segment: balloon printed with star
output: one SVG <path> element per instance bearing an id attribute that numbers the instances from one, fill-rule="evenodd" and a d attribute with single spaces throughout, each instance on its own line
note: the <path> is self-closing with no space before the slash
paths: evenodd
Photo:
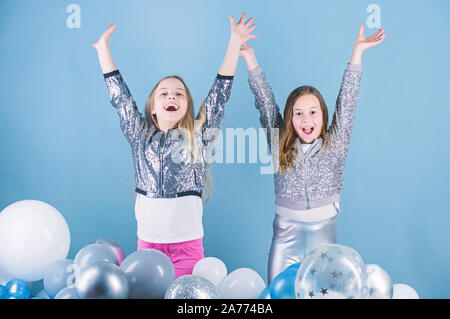
<path id="1" fill-rule="evenodd" d="M 295 278 L 295 291 L 297 299 L 307 299 L 322 298 L 339 299 L 344 298 L 348 299 L 359 298 L 368 298 L 369 290 L 367 286 L 366 274 L 364 270 L 364 263 L 360 255 L 353 249 L 346 246 L 335 244 L 326 244 L 318 247 L 311 252 L 302 262 Z"/>

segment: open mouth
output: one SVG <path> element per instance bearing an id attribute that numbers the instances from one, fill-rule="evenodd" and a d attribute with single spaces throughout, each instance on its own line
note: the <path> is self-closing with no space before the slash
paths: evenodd
<path id="1" fill-rule="evenodd" d="M 173 112 L 177 111 L 179 109 L 178 105 L 174 104 L 169 104 L 165 106 L 164 107 L 164 108 L 166 111 Z"/>
<path id="2" fill-rule="evenodd" d="M 303 129 L 302 127 L 302 132 L 307 135 L 313 134 L 311 133 L 315 130 L 314 129 L 313 127 L 304 127 Z"/>

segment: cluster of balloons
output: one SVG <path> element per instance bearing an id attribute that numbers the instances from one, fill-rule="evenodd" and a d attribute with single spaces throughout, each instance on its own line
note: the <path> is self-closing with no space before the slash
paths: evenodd
<path id="1" fill-rule="evenodd" d="M 26 299 L 31 297 L 29 282 L 36 282 L 42 280 L 44 288 L 32 297 L 61 299 L 118 298 L 163 298 L 170 283 L 174 280 L 175 274 L 173 265 L 169 258 L 161 252 L 152 249 L 136 251 L 125 258 L 122 248 L 110 239 L 97 239 L 80 249 L 73 260 L 66 259 L 70 246 L 70 233 L 65 219 L 54 207 L 44 202 L 32 200 L 23 200 L 10 205 L 0 212 L 0 298 Z"/>
<path id="2" fill-rule="evenodd" d="M 96 239 L 79 250 L 74 259 L 66 259 L 70 245 L 70 233 L 66 222 L 61 214 L 52 206 L 41 201 L 25 200 L 10 205 L 0 212 L 0 299 L 52 298 L 57 299 L 196 299 L 255 299 L 364 298 L 376 299 L 381 298 L 407 299 L 420 298 L 414 289 L 404 284 L 393 284 L 389 274 L 379 266 L 374 264 L 365 265 L 360 255 L 352 248 L 336 244 L 323 245 L 316 248 L 300 263 L 292 265 L 282 272 L 267 287 L 259 274 L 250 268 L 239 268 L 228 274 L 226 265 L 219 258 L 207 257 L 201 260 L 194 266 L 192 275 L 181 276 L 175 280 L 174 266 L 169 258 L 162 252 L 151 249 L 137 250 L 125 258 L 123 250 L 117 243 L 109 239 Z M 42 280 L 44 288 L 32 297 L 28 282 L 32 282 Z"/>
<path id="3" fill-rule="evenodd" d="M 228 274 L 226 265 L 219 259 L 215 257 L 206 257 L 197 262 L 193 269 L 192 275 L 181 276 L 171 283 L 165 294 L 165 299 L 257 299 L 265 287 L 264 281 L 257 272 L 249 268 L 239 268 Z"/>
<path id="4" fill-rule="evenodd" d="M 309 253 L 301 263 L 293 264 L 280 273 L 261 294 L 258 298 L 265 299 L 366 299 L 419 299 L 418 294 L 413 288 L 405 284 L 394 284 L 386 271 L 376 264 L 365 264 L 359 254 L 352 248 L 336 244 L 326 244 L 318 247 Z"/>

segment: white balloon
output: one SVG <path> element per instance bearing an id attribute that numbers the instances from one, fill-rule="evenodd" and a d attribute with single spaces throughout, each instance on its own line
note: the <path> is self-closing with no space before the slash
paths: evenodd
<path id="1" fill-rule="evenodd" d="M 8 282 L 12 279 L 4 270 L 0 268 L 0 285 L 6 286 Z M 1 257 L 0 255 L 0 259 L 1 261 Z"/>
<path id="2" fill-rule="evenodd" d="M 55 208 L 48 204 L 41 201 L 33 200 L 24 200 L 11 204 L 0 212 L 0 266 L 10 277 L 19 278 L 25 281 L 36 281 L 42 279 L 44 270 L 48 265 L 58 260 L 66 258 L 70 247 L 70 234 L 68 226 L 64 218 Z"/>
<path id="3" fill-rule="evenodd" d="M 265 285 L 264 281 L 258 273 L 253 270 L 249 268 L 239 268 L 232 272 L 227 276 L 224 279 L 220 286 L 221 291 L 220 292 L 222 299 L 258 299 L 261 293 L 264 289 Z"/>
<path id="4" fill-rule="evenodd" d="M 393 294 L 392 299 L 420 299 L 420 298 L 417 292 L 410 286 L 409 285 L 400 283 L 401 284 L 394 284 L 393 287 Z"/>
<path id="5" fill-rule="evenodd" d="M 218 289 L 220 284 L 227 275 L 227 270 L 226 266 L 220 259 L 213 257 L 206 257 L 197 262 L 194 267 L 192 274 L 195 275 L 200 276 L 207 279 L 213 283 Z"/>

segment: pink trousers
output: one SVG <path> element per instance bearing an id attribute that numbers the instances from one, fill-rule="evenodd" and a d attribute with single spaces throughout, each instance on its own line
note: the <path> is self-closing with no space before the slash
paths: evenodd
<path id="1" fill-rule="evenodd" d="M 175 278 L 185 275 L 192 274 L 193 268 L 198 261 L 204 258 L 203 238 L 193 240 L 184 242 L 164 244 L 158 243 L 152 243 L 144 241 L 138 238 L 138 250 L 145 249 L 154 249 L 162 252 L 169 257 L 173 264 L 175 269 Z"/>

